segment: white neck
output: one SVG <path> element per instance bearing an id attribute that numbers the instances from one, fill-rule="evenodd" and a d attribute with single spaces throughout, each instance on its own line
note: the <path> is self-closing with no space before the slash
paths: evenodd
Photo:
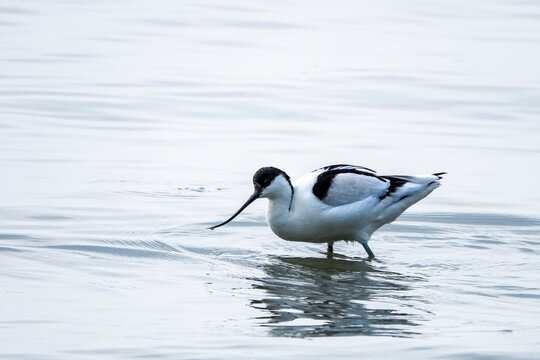
<path id="1" fill-rule="evenodd" d="M 275 184 L 272 184 L 272 191 L 264 196 L 270 200 L 267 209 L 267 218 L 270 226 L 274 232 L 274 233 L 279 234 L 281 229 L 285 227 L 291 215 L 291 207 L 293 192 L 288 181 L 281 177 L 276 179 Z"/>

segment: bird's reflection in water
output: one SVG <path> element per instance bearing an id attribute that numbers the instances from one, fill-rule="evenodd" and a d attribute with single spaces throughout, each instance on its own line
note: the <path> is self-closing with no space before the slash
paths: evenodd
<path id="1" fill-rule="evenodd" d="M 406 337 L 418 334 L 417 327 L 427 316 L 429 312 L 421 308 L 425 303 L 419 298 L 412 295 L 414 284 L 425 282 L 422 278 L 408 276 L 379 269 L 380 264 L 372 264 L 358 259 L 278 257 L 264 267 L 266 277 L 254 279 L 254 287 L 265 291 L 265 297 L 251 302 L 252 307 L 266 310 L 270 315 L 261 318 L 273 336 L 304 337 L 343 335 L 376 335 Z"/>

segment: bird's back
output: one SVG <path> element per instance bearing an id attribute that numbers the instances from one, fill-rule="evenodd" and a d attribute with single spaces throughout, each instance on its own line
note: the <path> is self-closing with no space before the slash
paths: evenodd
<path id="1" fill-rule="evenodd" d="M 440 185 L 441 173 L 424 176 L 380 175 L 369 169 L 347 165 L 341 165 L 318 169 L 304 176 L 293 182 L 294 194 L 290 217 L 288 225 L 296 237 L 312 238 L 314 242 L 324 242 L 327 237 L 335 238 L 340 236 L 345 240 L 355 240 L 359 237 L 369 239 L 372 233 L 381 226 L 394 220 L 409 207 L 425 197 Z"/>

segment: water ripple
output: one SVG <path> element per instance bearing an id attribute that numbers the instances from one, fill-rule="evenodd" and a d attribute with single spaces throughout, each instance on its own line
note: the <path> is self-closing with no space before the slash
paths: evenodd
<path id="1" fill-rule="evenodd" d="M 57 249 L 81 252 L 83 254 L 94 253 L 126 257 L 144 258 L 153 259 L 182 260 L 188 259 L 184 255 L 178 254 L 176 250 L 172 252 L 168 251 L 161 251 L 137 248 L 117 247 L 110 246 L 84 245 L 71 244 L 69 245 L 56 245 L 44 246 L 43 248 Z"/>

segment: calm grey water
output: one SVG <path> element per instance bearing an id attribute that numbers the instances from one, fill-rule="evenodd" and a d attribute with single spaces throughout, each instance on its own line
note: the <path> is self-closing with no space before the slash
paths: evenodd
<path id="1" fill-rule="evenodd" d="M 156 358 L 170 359 L 337 358 L 524 359 L 540 357 L 540 111 L 540 3 L 533 1 L 380 1 L 298 2 L 200 1 L 27 1 L 3 1 L 0 13 L 0 359 L 111 359 Z M 204 228 L 230 216 L 252 191 L 251 176 L 261 166 L 276 165 L 295 177 L 330 163 L 354 163 L 389 173 L 449 172 L 442 187 L 373 237 L 371 245 L 378 258 L 368 263 L 361 245 L 336 243 L 337 257 L 326 259 L 323 245 L 291 243 L 276 238 L 266 225 L 262 199 L 231 224 L 212 232 Z"/>

